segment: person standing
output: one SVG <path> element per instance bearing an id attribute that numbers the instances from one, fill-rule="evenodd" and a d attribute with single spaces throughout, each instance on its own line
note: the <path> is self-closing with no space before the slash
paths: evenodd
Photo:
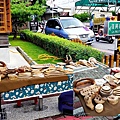
<path id="1" fill-rule="evenodd" d="M 108 33 L 108 22 L 110 21 L 110 17 L 106 17 L 106 21 L 104 21 L 104 35 L 107 35 Z"/>
<path id="2" fill-rule="evenodd" d="M 93 21 L 94 17 L 94 15 L 93 13 L 90 19 L 90 29 L 93 30 L 94 25 Z"/>
<path id="3" fill-rule="evenodd" d="M 93 21 L 94 20 L 90 19 L 90 29 L 93 30 L 93 24 L 94 26 L 93 22 Z"/>

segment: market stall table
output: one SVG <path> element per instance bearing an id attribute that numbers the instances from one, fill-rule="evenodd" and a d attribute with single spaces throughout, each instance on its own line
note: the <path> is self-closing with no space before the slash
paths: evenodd
<path id="1" fill-rule="evenodd" d="M 5 79 L 0 82 L 0 93 L 5 92 L 16 89 L 26 86 L 37 84 L 41 84 L 50 82 L 54 82 L 68 80 L 68 76 L 66 75 L 61 75 L 63 76 L 59 75 L 57 76 L 51 76 L 41 77 L 43 78 L 39 77 L 33 77 L 25 78 L 21 78 L 17 80 L 13 80 Z"/>
<path id="2" fill-rule="evenodd" d="M 68 80 L 68 76 L 66 75 L 60 75 L 56 76 L 47 76 L 42 78 L 38 77 L 34 77 L 24 78 L 16 80 L 10 80 L 6 78 L 7 79 L 3 79 L 0 83 L 0 93 L 7 92 L 12 91 L 10 90 L 15 90 L 20 88 L 33 85 L 38 84 L 42 84 L 46 83 L 57 82 L 62 81 L 60 82 L 64 81 L 67 81 Z M 1 105 L 1 101 L 0 102 L 0 110 L 2 111 Z M 0 101 L 1 99 L 1 98 L 0 96 Z"/>
<path id="3" fill-rule="evenodd" d="M 115 115 L 120 114 L 120 99 L 119 102 L 115 105 L 110 104 L 107 100 L 103 105 L 104 105 L 104 109 L 103 112 L 99 113 L 98 113 L 94 110 L 89 110 L 91 109 L 87 107 L 85 103 L 84 98 L 79 94 L 76 95 L 78 96 L 81 103 L 84 109 L 86 115 L 89 116 L 117 116 Z"/>
<path id="4" fill-rule="evenodd" d="M 84 111 L 87 116 L 115 116 L 120 113 L 120 108 L 119 110 L 120 106 L 120 99 L 118 103 L 119 104 L 113 105 L 109 104 L 111 103 L 105 102 L 104 105 L 104 111 L 100 113 L 95 112 L 95 110 L 89 110 L 91 109 L 87 107 L 84 100 L 83 96 L 79 95 L 81 94 L 76 94 L 76 97 L 78 97 L 81 104 L 81 107 L 82 105 Z M 94 79 L 97 83 L 97 84 L 101 85 L 104 84 L 104 81 L 101 81 L 103 77 L 103 76 L 107 74 L 107 75 L 110 74 L 109 67 L 104 67 L 100 66 L 100 67 L 94 69 L 81 71 L 74 74 L 74 80 L 82 79 L 86 78 L 90 78 Z M 80 115 L 80 113 L 75 113 L 78 114 Z"/>
<path id="5" fill-rule="evenodd" d="M 92 104 L 91 103 L 90 101 L 87 103 L 85 100 L 87 99 L 84 99 L 85 95 L 84 97 L 85 91 L 91 90 L 93 86 L 94 89 L 97 84 L 99 87 L 104 85 L 102 84 L 106 84 L 106 80 L 102 79 L 96 79 L 84 78 L 82 79 L 76 81 L 81 81 L 84 80 L 83 83 L 84 81 L 84 83 L 83 85 L 82 81 L 80 85 L 80 82 L 78 82 L 80 86 L 81 85 L 81 90 L 83 86 L 83 90 L 84 88 L 83 92 L 79 91 L 80 87 L 78 90 L 77 87 L 76 88 L 75 83 L 73 83 L 74 90 L 76 94 L 77 98 L 78 97 L 82 107 L 83 107 L 85 114 L 85 115 L 90 116 L 110 116 L 108 115 L 113 116 L 115 116 L 119 114 L 120 112 L 120 108 L 119 110 L 120 106 L 120 101 L 118 98 L 118 103 L 113 105 L 114 104 L 111 104 L 106 98 L 105 102 L 101 103 L 103 104 L 103 111 L 99 113 L 96 112 L 95 107 L 97 104 L 94 98 L 90 98 L 92 99 Z M 86 80 L 86 83 L 89 81 L 89 84 L 86 84 L 87 85 L 89 86 L 85 86 L 85 80 Z M 92 105 L 93 103 L 93 107 L 91 109 L 90 107 L 90 103 L 92 107 Z M 92 84 L 92 80 L 94 80 L 95 83 Z M 98 98 L 98 97 L 97 98 L 100 102 L 101 98 Z M 89 107 L 86 105 L 88 105 L 89 102 Z M 76 85 L 78 85 L 77 82 Z M 109 88 L 108 86 L 107 88 Z M 119 85 L 118 86 L 119 88 Z"/>

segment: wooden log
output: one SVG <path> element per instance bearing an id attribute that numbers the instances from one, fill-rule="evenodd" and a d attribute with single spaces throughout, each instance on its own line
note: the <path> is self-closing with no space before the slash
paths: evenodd
<path id="1" fill-rule="evenodd" d="M 109 58 L 109 67 L 114 67 L 114 55 L 110 55 Z"/>
<path id="2" fill-rule="evenodd" d="M 109 56 L 107 54 L 105 57 L 105 64 L 109 66 Z"/>
<path id="3" fill-rule="evenodd" d="M 119 67 L 119 57 L 120 55 L 118 53 L 116 56 L 116 67 Z"/>

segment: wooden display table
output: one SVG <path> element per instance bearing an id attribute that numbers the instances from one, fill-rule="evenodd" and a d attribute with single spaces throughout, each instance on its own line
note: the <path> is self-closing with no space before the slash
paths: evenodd
<path id="1" fill-rule="evenodd" d="M 50 76 L 46 77 L 48 76 L 42 78 L 38 77 L 32 77 L 24 78 L 16 80 L 11 80 L 5 79 L 1 81 L 0 82 L 0 93 L 7 92 L 12 91 L 10 90 L 15 90 L 20 88 L 29 86 L 39 84 L 49 83 L 63 81 L 67 81 L 68 80 L 68 76 L 66 75 L 60 75 L 62 76 L 58 75 L 56 76 Z M 0 111 L 1 109 L 1 101 L 0 103 Z M 1 96 L 0 98 L 1 100 Z"/>
<path id="2" fill-rule="evenodd" d="M 52 82 L 63 81 L 68 80 L 68 76 L 66 75 L 59 76 L 61 75 L 57 76 L 50 76 L 41 78 L 39 77 L 34 77 L 24 78 L 16 80 L 11 80 L 5 79 L 0 82 L 0 93 L 5 92 L 16 89 L 26 86 L 37 84 L 47 83 L 48 82 Z"/>
<path id="3" fill-rule="evenodd" d="M 120 114 L 120 99 L 119 102 L 115 105 L 110 104 L 107 100 L 103 105 L 104 105 L 104 110 L 100 113 L 98 113 L 94 110 L 92 110 L 86 106 L 83 96 L 82 96 L 79 94 L 77 94 L 78 97 L 83 107 L 84 111 L 87 116 L 117 116 L 115 115 Z"/>

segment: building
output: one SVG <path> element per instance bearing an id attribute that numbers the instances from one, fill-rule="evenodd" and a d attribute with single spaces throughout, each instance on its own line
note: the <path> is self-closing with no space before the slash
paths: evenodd
<path id="1" fill-rule="evenodd" d="M 0 0 L 0 61 L 3 61 L 7 63 L 10 61 L 9 53 L 9 49 L 8 48 L 9 46 L 8 35 L 11 31 L 12 32 L 11 18 L 10 5 L 10 0 Z"/>
<path id="2" fill-rule="evenodd" d="M 10 33 L 12 31 L 11 20 L 10 6 L 10 0 L 0 0 L 0 34 L 3 33 Z"/>

